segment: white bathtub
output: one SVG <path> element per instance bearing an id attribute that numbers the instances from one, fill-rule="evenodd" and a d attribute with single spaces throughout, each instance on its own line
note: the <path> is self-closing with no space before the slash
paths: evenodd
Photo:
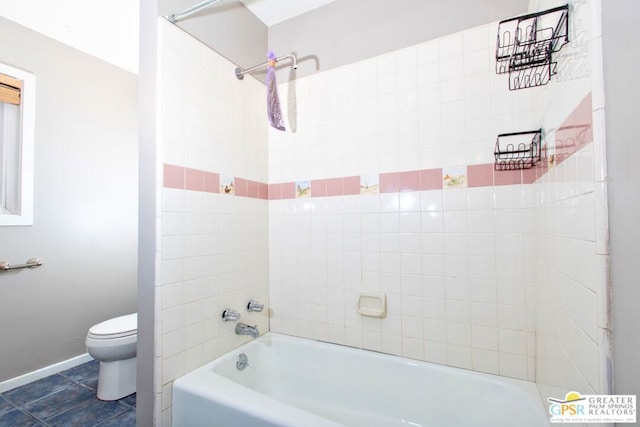
<path id="1" fill-rule="evenodd" d="M 269 333 L 176 380 L 173 385 L 173 427 L 242 427 L 265 426 L 317 427 L 342 426 L 391 427 L 395 426 L 516 427 L 549 426 L 548 418 L 532 383 L 489 375 L 315 341 Z M 247 354 L 249 366 L 242 370 L 236 369 L 236 359 L 241 352 Z"/>

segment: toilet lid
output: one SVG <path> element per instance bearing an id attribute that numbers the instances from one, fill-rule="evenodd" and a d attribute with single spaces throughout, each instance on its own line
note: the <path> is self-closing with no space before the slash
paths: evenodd
<path id="1" fill-rule="evenodd" d="M 89 335 L 94 338 L 112 338 L 129 336 L 137 333 L 137 313 L 122 316 L 99 323 L 90 328 Z"/>

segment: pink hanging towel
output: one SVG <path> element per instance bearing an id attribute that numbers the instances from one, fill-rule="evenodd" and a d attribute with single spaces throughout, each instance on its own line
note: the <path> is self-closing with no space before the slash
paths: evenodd
<path id="1" fill-rule="evenodd" d="M 268 62 L 266 82 L 267 82 L 267 111 L 270 125 L 276 129 L 281 131 L 285 131 L 277 89 L 277 85 L 275 73 L 275 67 L 277 63 L 275 54 L 271 50 L 268 53 Z"/>

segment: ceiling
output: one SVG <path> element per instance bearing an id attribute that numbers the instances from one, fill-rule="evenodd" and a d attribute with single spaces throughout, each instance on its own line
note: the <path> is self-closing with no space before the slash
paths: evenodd
<path id="1" fill-rule="evenodd" d="M 240 0 L 251 12 L 268 26 L 272 26 L 279 23 L 317 8 L 337 0 Z"/>

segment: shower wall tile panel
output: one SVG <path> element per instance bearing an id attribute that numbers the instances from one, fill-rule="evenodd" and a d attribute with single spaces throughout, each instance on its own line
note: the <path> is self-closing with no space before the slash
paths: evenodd
<path id="1" fill-rule="evenodd" d="M 535 253 L 535 246 L 527 237 L 531 227 L 526 212 L 533 194 L 526 188 L 534 181 L 522 172 L 494 172 L 493 150 L 498 133 L 536 128 L 531 91 L 508 92 L 504 77 L 494 75 L 493 50 L 497 22 L 278 86 L 291 133 L 269 130 L 270 288 L 272 309 L 271 330 L 524 379 L 535 379 L 535 274 L 527 262 Z M 388 297 L 388 315 L 384 320 L 359 316 L 354 305 L 359 291 L 385 292 Z M 361 177 L 362 182 L 377 176 L 377 192 L 340 192 L 336 177 Z M 296 198 L 296 183 L 309 181 L 311 197 Z"/>
<path id="2" fill-rule="evenodd" d="M 538 280 L 536 310 L 537 314 L 536 335 L 537 340 L 536 377 L 542 399 L 575 390 L 585 394 L 611 393 L 610 329 L 608 320 L 609 304 L 607 220 L 602 207 L 606 205 L 606 163 L 604 151 L 605 139 L 599 119 L 604 114 L 600 21 L 600 0 L 570 0 L 569 4 L 570 16 L 570 41 L 558 54 L 558 74 L 552 78 L 552 83 L 538 91 L 533 101 L 534 113 L 546 133 L 546 140 L 550 143 L 547 155 L 554 160 L 547 172 L 532 186 L 536 197 L 530 214 L 536 225 L 532 238 L 536 243 Z M 531 0 L 531 10 L 542 10 L 559 5 L 554 0 Z"/>
<path id="3" fill-rule="evenodd" d="M 252 297 L 269 306 L 268 269 L 267 133 L 265 122 L 264 86 L 251 77 L 238 82 L 233 72 L 235 66 L 175 26 L 159 18 L 158 27 L 160 41 L 158 97 L 160 101 L 159 121 L 158 234 L 155 351 L 156 358 L 155 369 L 156 417 L 163 426 L 171 426 L 171 385 L 173 380 L 247 341 L 247 337 L 236 336 L 232 325 L 221 321 L 221 312 L 228 307 L 240 310 L 244 321 L 257 325 L 262 333 L 269 331 L 268 313 L 250 313 L 241 310 Z M 229 176 L 234 178 L 236 198 L 221 191 L 220 183 Z"/>
<path id="4" fill-rule="evenodd" d="M 493 56 L 497 23 L 493 23 L 279 86 L 289 124 L 296 132 L 281 133 L 270 130 L 269 165 L 270 191 L 270 289 L 273 311 L 272 330 L 520 378 L 541 381 L 559 388 L 597 392 L 604 365 L 598 346 L 597 315 L 603 296 L 594 286 L 603 264 L 594 244 L 602 239 L 595 226 L 594 171 L 603 168 L 592 152 L 603 143 L 592 138 L 592 78 L 566 64 L 547 87 L 510 92 L 504 76 L 495 76 Z M 497 133 L 544 128 L 545 158 L 538 167 L 525 171 L 493 172 L 493 148 Z M 378 176 L 378 194 L 327 194 L 325 180 L 348 176 Z M 356 314 L 355 297 L 361 290 L 382 291 L 390 297 L 387 319 L 367 319 Z M 586 32 L 584 14 L 589 1 L 571 4 L 577 14 L 572 32 Z M 296 183 L 311 181 L 310 197 L 296 199 Z M 579 40 L 566 56 L 583 54 Z M 562 289 L 563 300 L 552 289 Z M 558 329 L 556 321 L 567 324 Z M 570 300 L 570 306 L 557 303 Z"/>

